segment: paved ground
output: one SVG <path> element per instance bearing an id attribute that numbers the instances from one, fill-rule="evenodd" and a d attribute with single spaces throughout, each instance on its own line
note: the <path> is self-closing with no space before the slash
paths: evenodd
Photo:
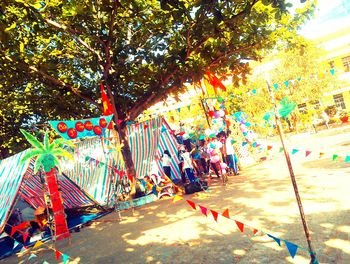
<path id="1" fill-rule="evenodd" d="M 268 236 L 252 236 L 251 230 L 247 226 L 244 234 L 239 231 L 234 221 L 219 216 L 218 223 L 214 221 L 212 216 L 205 217 L 198 211 L 192 210 L 184 200 L 174 203 L 170 199 L 158 201 L 136 210 L 134 214 L 130 211 L 122 212 L 123 220 L 116 222 L 117 214 L 111 214 L 102 219 L 112 222 L 95 223 L 72 235 L 72 244 L 59 249 L 70 256 L 73 261 L 68 263 L 225 263 L 309 263 L 308 252 L 299 248 L 296 257 L 292 260 L 283 242 L 281 247 Z M 288 137 L 288 145 L 299 150 L 292 158 L 295 173 L 306 216 L 312 235 L 312 240 L 320 263 L 350 263 L 350 162 L 344 162 L 344 154 L 350 155 L 350 129 L 345 127 L 325 131 L 312 135 L 306 134 Z M 291 242 L 306 250 L 307 246 L 286 164 L 283 156 L 274 146 L 275 154 L 274 158 L 247 169 L 239 176 L 230 177 L 228 185 L 224 187 L 215 178 L 208 193 L 197 195 L 186 195 L 184 199 L 189 199 L 210 209 L 221 212 L 228 207 L 231 217 L 245 224 Z M 21 257 L 15 256 L 2 261 L 8 263 L 41 263 L 45 260 L 51 263 L 56 263 L 53 251 L 42 248 L 33 250 Z M 38 258 L 25 262 L 31 252 L 37 254 Z M 335 161 L 331 161 L 333 154 L 343 155 Z M 306 158 L 305 150 L 314 151 Z M 325 155 L 319 158 L 319 153 L 324 151 Z"/>

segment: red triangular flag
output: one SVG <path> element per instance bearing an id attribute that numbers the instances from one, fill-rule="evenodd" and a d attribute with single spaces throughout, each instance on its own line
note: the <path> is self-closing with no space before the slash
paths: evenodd
<path id="1" fill-rule="evenodd" d="M 254 229 L 253 230 L 253 234 L 256 235 L 259 231 L 260 230 Z"/>
<path id="2" fill-rule="evenodd" d="M 60 251 L 56 250 L 55 252 L 56 260 L 59 260 L 60 259 L 62 255 Z"/>
<path id="3" fill-rule="evenodd" d="M 222 216 L 227 217 L 225 218 L 230 218 L 229 215 L 229 211 L 227 208 L 222 214 Z"/>
<path id="4" fill-rule="evenodd" d="M 224 85 L 215 75 L 215 74 L 212 73 L 208 71 L 209 72 L 206 72 L 207 77 L 208 75 L 208 80 L 210 84 L 214 87 L 215 92 L 216 92 L 216 88 L 220 88 L 221 90 L 226 91 L 226 87 Z"/>
<path id="5" fill-rule="evenodd" d="M 144 127 L 144 129 L 147 129 L 149 126 L 145 124 Z"/>
<path id="6" fill-rule="evenodd" d="M 124 175 L 124 171 L 119 171 L 119 181 L 121 181 L 122 180 Z"/>
<path id="7" fill-rule="evenodd" d="M 311 154 L 311 151 L 306 151 L 305 156 L 306 157 Z"/>
<path id="8" fill-rule="evenodd" d="M 210 210 L 210 211 L 212 214 L 215 221 L 217 222 L 218 214 L 219 213 L 213 210 Z"/>
<path id="9" fill-rule="evenodd" d="M 102 81 L 100 81 L 101 96 L 102 100 L 103 108 L 103 115 L 107 116 L 113 114 L 113 108 L 104 89 L 104 87 L 102 83 Z"/>
<path id="10" fill-rule="evenodd" d="M 22 236 L 23 238 L 23 243 L 26 243 L 26 241 L 29 235 L 26 231 L 25 234 L 24 232 Z"/>
<path id="11" fill-rule="evenodd" d="M 195 210 L 196 210 L 196 206 L 195 203 L 189 200 L 186 200 L 187 203 Z"/>
<path id="12" fill-rule="evenodd" d="M 131 174 L 127 174 L 128 179 L 132 182 L 134 182 L 134 178 Z"/>
<path id="13" fill-rule="evenodd" d="M 123 121 L 124 120 L 118 119 L 117 122 L 118 125 L 120 125 Z"/>
<path id="14" fill-rule="evenodd" d="M 17 231 L 17 227 L 15 226 L 14 225 L 11 229 L 10 237 L 11 235 L 11 238 L 16 231 Z"/>
<path id="15" fill-rule="evenodd" d="M 205 214 L 203 215 L 207 216 L 207 213 L 208 209 L 200 205 L 198 206 L 200 207 L 202 214 Z"/>
<path id="16" fill-rule="evenodd" d="M 267 146 L 267 150 L 271 150 L 272 148 L 272 146 Z"/>
<path id="17" fill-rule="evenodd" d="M 235 220 L 236 224 L 241 232 L 245 231 L 244 230 L 244 224 L 240 222 Z"/>
<path id="18" fill-rule="evenodd" d="M 170 130 L 170 134 L 172 135 L 177 131 L 174 130 Z"/>

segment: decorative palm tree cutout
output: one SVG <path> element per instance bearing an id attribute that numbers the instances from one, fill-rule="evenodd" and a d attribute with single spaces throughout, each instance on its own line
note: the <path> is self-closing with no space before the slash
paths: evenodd
<path id="1" fill-rule="evenodd" d="M 63 139 L 57 139 L 50 143 L 49 140 L 48 132 L 45 133 L 44 139 L 44 143 L 42 143 L 35 137 L 24 130 L 20 129 L 22 133 L 33 148 L 29 152 L 25 154 L 21 160 L 23 162 L 34 157 L 36 157 L 34 168 L 34 173 L 37 173 L 41 166 L 42 166 L 45 173 L 45 177 L 50 197 L 50 207 L 52 210 L 54 218 L 54 240 L 59 240 L 70 237 L 70 236 L 66 221 L 61 197 L 58 186 L 55 166 L 60 170 L 60 163 L 57 157 L 66 157 L 73 160 L 72 155 L 61 147 L 65 145 L 75 146 L 73 144 Z"/>

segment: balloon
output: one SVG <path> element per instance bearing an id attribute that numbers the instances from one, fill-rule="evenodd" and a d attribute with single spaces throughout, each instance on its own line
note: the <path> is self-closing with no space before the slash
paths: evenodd
<path id="1" fill-rule="evenodd" d="M 224 117 L 225 116 L 225 112 L 223 110 L 219 110 L 218 113 L 220 117 Z"/>
<path id="2" fill-rule="evenodd" d="M 215 111 L 214 114 L 214 118 L 219 118 L 220 116 L 218 111 Z"/>

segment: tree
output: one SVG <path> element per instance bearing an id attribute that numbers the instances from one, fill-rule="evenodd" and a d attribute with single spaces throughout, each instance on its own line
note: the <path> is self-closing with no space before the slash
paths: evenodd
<path id="1" fill-rule="evenodd" d="M 84 117 L 96 115 L 101 112 L 99 84 L 102 79 L 114 109 L 115 119 L 125 120 L 115 126 L 124 144 L 122 151 L 128 174 L 135 175 L 130 149 L 125 138 L 125 121 L 133 120 L 148 107 L 164 99 L 171 93 L 177 94 L 184 89 L 184 83 L 191 83 L 200 80 L 206 71 L 226 74 L 230 72 L 236 78 L 244 78 L 249 70 L 247 60 L 262 58 L 262 50 L 273 48 L 277 42 L 283 41 L 296 34 L 296 30 L 312 13 L 315 1 L 309 1 L 293 15 L 288 13 L 289 4 L 283 0 L 252 0 L 232 1 L 206 0 L 200 1 L 178 0 L 116 0 L 112 1 L 104 0 L 92 1 L 74 0 L 68 1 L 54 0 L 50 1 L 4 0 L 1 4 L 0 16 L 1 22 L 0 69 L 3 74 L 0 85 L 1 103 L 11 100 L 0 113 L 6 125 L 1 137 L 4 141 L 9 140 L 10 144 L 3 146 L 2 150 L 16 149 L 16 140 L 22 143 L 18 136 L 18 127 L 29 127 L 35 122 L 44 122 L 49 119 L 68 117 Z"/>
<path id="2" fill-rule="evenodd" d="M 312 106 L 320 100 L 324 92 L 335 88 L 341 84 L 331 72 L 331 69 L 327 62 L 319 61 L 322 56 L 322 51 L 318 49 L 311 43 L 300 38 L 295 40 L 293 47 L 288 46 L 279 52 L 266 57 L 261 63 L 256 64 L 254 72 L 248 79 L 247 83 L 236 86 L 232 86 L 230 90 L 234 95 L 230 100 L 230 104 L 233 111 L 245 111 L 252 118 L 255 123 L 262 123 L 264 114 L 274 108 L 267 88 L 266 80 L 268 77 L 278 103 L 280 104 L 283 98 L 287 98 L 292 102 L 299 104 L 305 103 Z M 292 127 L 296 128 L 296 123 L 299 118 L 304 119 L 309 118 L 307 114 L 301 116 L 295 110 L 292 114 L 294 123 Z"/>

